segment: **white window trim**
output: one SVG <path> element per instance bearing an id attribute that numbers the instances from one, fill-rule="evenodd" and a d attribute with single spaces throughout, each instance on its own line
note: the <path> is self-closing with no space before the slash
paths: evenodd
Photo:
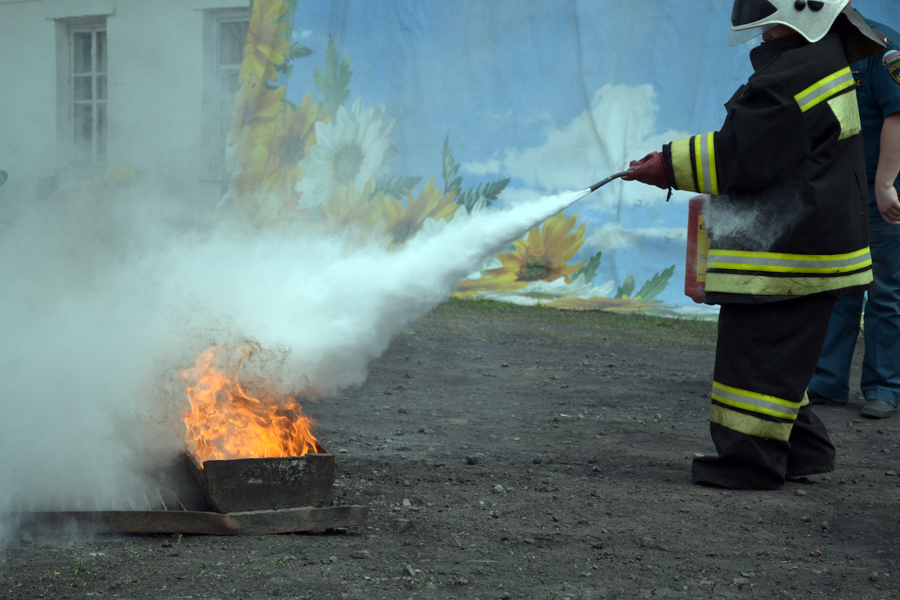
<path id="1" fill-rule="evenodd" d="M 217 126 L 219 122 L 218 73 L 219 23 L 231 21 L 250 21 L 250 7 L 243 8 L 229 8 L 204 10 L 203 46 L 204 56 L 201 131 L 202 179 L 207 180 L 224 182 L 226 165 L 215 161 L 214 156 L 225 142 L 218 140 Z M 229 120 L 232 115 L 229 114 L 224 117 Z"/>
<path id="2" fill-rule="evenodd" d="M 61 168 L 71 163 L 76 157 L 74 137 L 73 58 L 73 33 L 77 31 L 106 31 L 106 17 L 84 17 L 56 20 L 57 52 L 57 113 L 56 117 L 57 141 L 57 167 Z M 109 132 L 108 128 L 109 116 L 107 112 L 107 151 Z M 109 92 L 109 87 L 107 82 L 107 95 Z"/>

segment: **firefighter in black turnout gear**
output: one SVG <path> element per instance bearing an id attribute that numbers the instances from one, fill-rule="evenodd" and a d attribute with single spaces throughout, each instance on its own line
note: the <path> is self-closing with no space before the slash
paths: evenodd
<path id="1" fill-rule="evenodd" d="M 884 50 L 879 39 L 845 0 L 735 0 L 730 43 L 742 43 L 762 33 L 764 42 L 750 52 L 754 73 L 726 104 L 727 116 L 721 130 L 670 142 L 661 150 L 631 164 L 633 171 L 626 179 L 710 195 L 703 212 L 711 237 L 706 276 L 706 303 L 721 304 L 709 428 L 719 456 L 695 458 L 691 474 L 696 484 L 737 489 L 781 489 L 785 480 L 834 470 L 835 451 L 823 424 L 810 408 L 806 392 L 823 343 L 837 295 L 868 289 L 872 281 L 868 239 L 867 185 L 859 114 L 850 63 Z"/>

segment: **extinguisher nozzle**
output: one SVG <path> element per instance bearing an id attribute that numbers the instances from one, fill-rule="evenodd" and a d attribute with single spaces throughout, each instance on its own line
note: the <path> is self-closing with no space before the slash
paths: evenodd
<path id="1" fill-rule="evenodd" d="M 633 171 L 629 169 L 609 176 L 601 181 L 594 184 L 589 188 L 590 192 L 594 192 L 601 187 L 614 180 L 622 177 L 631 173 Z"/>

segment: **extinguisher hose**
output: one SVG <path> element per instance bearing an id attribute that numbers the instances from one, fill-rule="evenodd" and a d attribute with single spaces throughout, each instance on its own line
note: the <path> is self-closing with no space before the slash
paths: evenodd
<path id="1" fill-rule="evenodd" d="M 633 172 L 629 169 L 609 176 L 602 180 L 594 184 L 589 188 L 590 192 L 593 192 L 601 187 L 614 180 L 622 177 Z"/>

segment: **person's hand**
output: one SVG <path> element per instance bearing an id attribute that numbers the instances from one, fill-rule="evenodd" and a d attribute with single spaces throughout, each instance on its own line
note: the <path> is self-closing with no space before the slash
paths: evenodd
<path id="1" fill-rule="evenodd" d="M 661 153 L 657 151 L 649 154 L 638 161 L 631 161 L 629 167 L 630 172 L 622 177 L 623 180 L 630 181 L 638 181 L 646 184 L 655 186 L 665 190 L 672 187 L 670 180 L 669 171 Z"/>
<path id="2" fill-rule="evenodd" d="M 880 213 L 884 221 L 891 225 L 900 225 L 900 200 L 898 200 L 898 193 L 896 188 L 892 185 L 880 186 L 876 184 L 875 189 L 876 202 Z"/>

